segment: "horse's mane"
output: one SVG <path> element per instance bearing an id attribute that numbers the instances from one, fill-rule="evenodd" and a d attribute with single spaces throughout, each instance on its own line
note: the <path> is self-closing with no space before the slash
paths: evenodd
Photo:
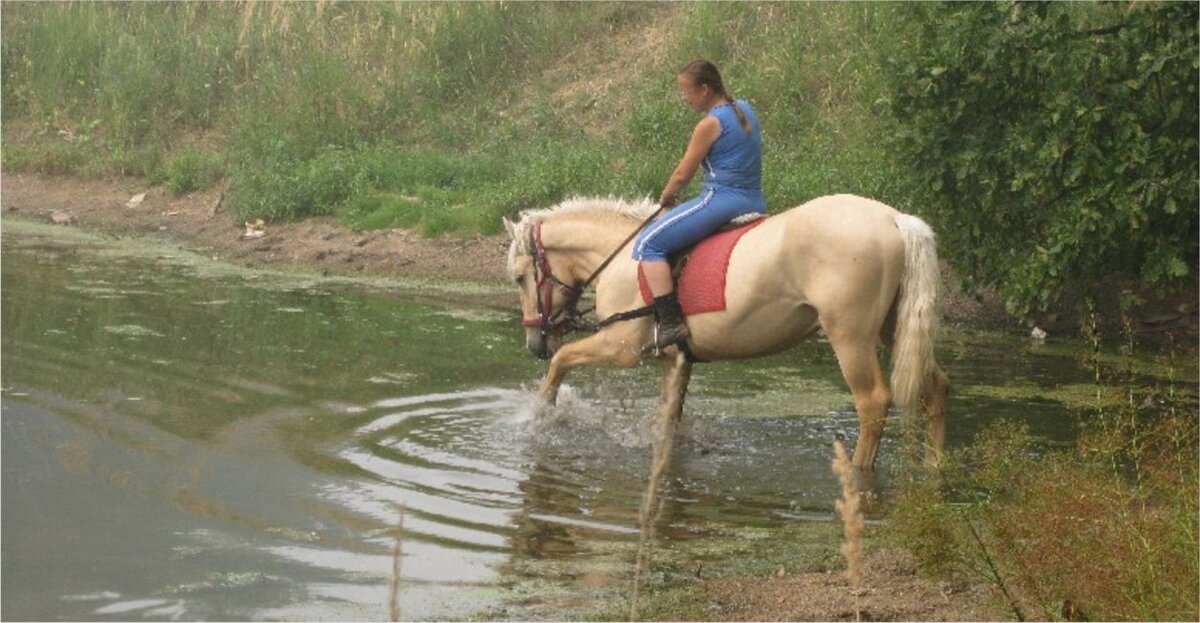
<path id="1" fill-rule="evenodd" d="M 532 253 L 529 247 L 530 231 L 534 225 L 551 217 L 587 213 L 593 213 L 602 218 L 614 217 L 640 220 L 646 218 L 658 208 L 657 204 L 647 197 L 633 202 L 618 198 L 582 197 L 576 196 L 549 208 L 531 209 L 522 211 L 511 233 L 513 240 L 509 250 L 508 267 L 512 267 L 517 256 Z"/>

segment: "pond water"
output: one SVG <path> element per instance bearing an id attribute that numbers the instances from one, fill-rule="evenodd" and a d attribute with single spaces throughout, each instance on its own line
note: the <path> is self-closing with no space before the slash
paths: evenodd
<path id="1" fill-rule="evenodd" d="M 2 244 L 3 618 L 98 620 L 186 619 L 387 620 L 394 579 L 402 619 L 557 617 L 628 593 L 641 535 L 639 511 L 650 469 L 657 366 L 625 371 L 582 371 L 569 377 L 559 409 L 539 416 L 533 390 L 546 365 L 525 352 L 513 292 L 485 287 L 328 279 L 238 269 L 166 246 L 113 240 L 6 221 Z M 828 467 L 831 440 L 857 435 L 852 403 L 828 345 L 818 339 L 782 355 L 758 361 L 698 365 L 665 483 L 663 509 L 652 538 L 659 543 L 697 541 L 800 522 L 828 525 L 839 487 Z M 939 344 L 939 357 L 955 385 L 947 444 L 963 444 L 995 417 L 1017 417 L 1054 444 L 1072 440 L 1071 396 L 1087 395 L 1092 374 L 1077 363 L 1078 344 L 1038 346 L 1014 337 L 952 332 Z M 894 433 L 881 450 L 881 474 L 900 459 Z"/>

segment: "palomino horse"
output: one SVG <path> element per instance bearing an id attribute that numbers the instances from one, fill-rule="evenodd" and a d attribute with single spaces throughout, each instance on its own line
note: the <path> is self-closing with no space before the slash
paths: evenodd
<path id="1" fill-rule="evenodd" d="M 941 459 L 949 382 L 935 362 L 933 348 L 938 321 L 936 303 L 940 280 L 933 231 L 922 221 L 877 201 L 851 195 L 820 197 L 770 218 L 744 235 L 733 251 L 728 264 L 725 310 L 688 316 L 690 352 L 702 360 L 749 358 L 778 352 L 796 345 L 819 328 L 824 329 L 854 398 L 860 431 L 852 462 L 863 471 L 873 469 L 889 404 L 893 401 L 907 414 L 928 413 L 927 463 L 937 465 Z M 692 365 L 674 346 L 656 355 L 642 356 L 639 349 L 650 340 L 653 323 L 651 315 L 617 321 L 621 313 L 644 307 L 637 283 L 637 263 L 630 258 L 629 237 L 658 207 L 652 203 L 576 198 L 548 209 L 524 211 L 518 223 L 504 222 L 512 239 L 507 269 L 519 288 L 528 349 L 551 362 L 540 390 L 543 401 L 553 405 L 567 370 L 582 365 L 633 367 L 644 359 L 657 359 L 664 371 L 659 420 L 679 419 Z M 589 278 L 594 278 L 596 314 L 601 328 L 593 335 L 563 344 L 562 334 L 579 327 L 575 307 Z M 875 348 L 881 340 L 892 354 L 891 390 L 887 383 Z"/>

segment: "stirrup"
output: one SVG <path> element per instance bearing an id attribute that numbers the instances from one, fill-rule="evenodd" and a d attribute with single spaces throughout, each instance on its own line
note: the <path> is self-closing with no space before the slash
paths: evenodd
<path id="1" fill-rule="evenodd" d="M 690 335 L 689 331 L 679 337 L 674 341 L 664 343 L 660 343 L 660 325 L 656 322 L 654 326 L 652 339 L 640 349 L 642 355 L 652 355 L 656 357 L 661 355 L 663 349 L 673 346 L 677 346 L 682 349 L 686 346 L 686 341 Z M 687 331 L 685 325 L 683 330 Z"/>

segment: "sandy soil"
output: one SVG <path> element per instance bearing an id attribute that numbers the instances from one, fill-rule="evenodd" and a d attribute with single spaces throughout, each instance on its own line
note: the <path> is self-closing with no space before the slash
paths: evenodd
<path id="1" fill-rule="evenodd" d="M 708 612 L 715 621 L 971 621 L 1010 620 L 981 586 L 957 585 L 925 579 L 917 573 L 909 555 L 899 550 L 867 551 L 864 561 L 862 584 L 856 595 L 844 571 L 786 574 L 765 578 L 743 578 L 712 580 L 707 583 L 709 598 Z"/>

